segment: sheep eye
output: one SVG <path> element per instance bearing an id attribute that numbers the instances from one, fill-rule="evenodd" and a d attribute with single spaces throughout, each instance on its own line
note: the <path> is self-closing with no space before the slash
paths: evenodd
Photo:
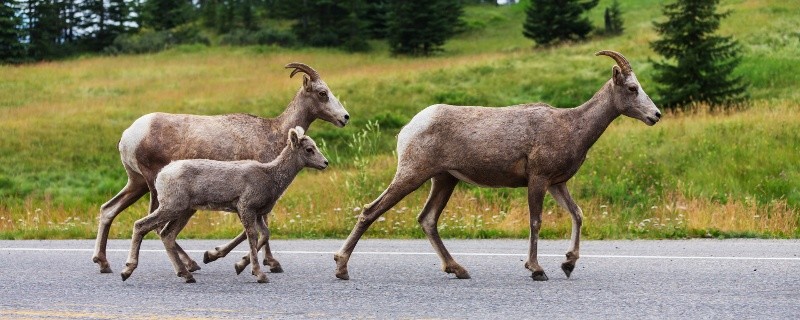
<path id="1" fill-rule="evenodd" d="M 318 93 L 320 97 L 325 97 L 327 96 L 327 92 L 325 91 L 321 91 Z"/>
<path id="2" fill-rule="evenodd" d="M 313 151 L 313 148 L 309 148 L 311 147 L 307 148 L 306 147 L 306 151 L 309 153 L 313 153 L 314 149 Z"/>
<path id="3" fill-rule="evenodd" d="M 635 86 L 629 86 L 628 89 L 631 92 L 638 92 L 638 88 Z"/>

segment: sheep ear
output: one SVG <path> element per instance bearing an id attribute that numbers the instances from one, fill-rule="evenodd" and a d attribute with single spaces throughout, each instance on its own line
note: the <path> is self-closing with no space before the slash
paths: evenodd
<path id="1" fill-rule="evenodd" d="M 302 135 L 302 133 L 298 133 L 296 129 L 290 129 L 289 132 L 289 141 L 292 146 L 296 148 L 300 146 L 300 139 Z"/>
<path id="2" fill-rule="evenodd" d="M 303 78 L 303 85 L 306 91 L 309 92 L 313 89 L 312 88 L 309 83 L 310 82 L 310 78 L 308 76 L 304 75 Z"/>
<path id="3" fill-rule="evenodd" d="M 624 85 L 625 81 L 625 77 L 622 73 L 622 71 L 619 66 L 615 65 L 612 68 L 612 77 L 616 85 Z"/>

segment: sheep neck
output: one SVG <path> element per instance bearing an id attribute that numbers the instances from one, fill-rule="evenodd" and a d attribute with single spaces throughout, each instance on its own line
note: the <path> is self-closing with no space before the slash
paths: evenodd
<path id="1" fill-rule="evenodd" d="M 580 106 L 569 111 L 574 114 L 574 118 L 576 127 L 578 145 L 581 149 L 587 151 L 594 144 L 613 121 L 621 114 L 613 103 L 612 94 L 613 84 L 609 81 L 589 100 Z"/>
<path id="2" fill-rule="evenodd" d="M 299 126 L 306 130 L 315 119 L 316 118 L 302 97 L 302 88 L 301 88 L 287 107 L 276 119 L 280 125 L 281 131 L 279 132 L 288 132 L 289 129 Z"/>
<path id="3" fill-rule="evenodd" d="M 262 167 L 277 188 L 281 190 L 285 190 L 299 172 L 304 166 L 293 151 L 291 144 L 288 144 L 282 151 L 277 158 L 270 162 L 262 165 Z"/>

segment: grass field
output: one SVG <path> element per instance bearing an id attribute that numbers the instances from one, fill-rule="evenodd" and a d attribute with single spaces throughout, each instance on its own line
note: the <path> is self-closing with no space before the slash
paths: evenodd
<path id="1" fill-rule="evenodd" d="M 447 44 L 443 53 L 431 58 L 392 58 L 381 44 L 371 53 L 351 54 L 325 49 L 242 48 L 187 46 L 152 55 L 107 57 L 95 56 L 18 67 L 0 66 L 0 239 L 43 238 L 94 238 L 99 206 L 122 188 L 126 179 L 116 148 L 121 132 L 140 115 L 156 111 L 202 114 L 242 112 L 266 116 L 279 115 L 301 83 L 281 67 L 291 61 L 302 61 L 316 68 L 353 117 L 352 124 L 342 130 L 318 121 L 308 133 L 322 144 L 332 166 L 324 172 L 303 171 L 279 202 L 270 219 L 275 237 L 344 237 L 349 233 L 362 205 L 376 198 L 393 177 L 396 161 L 393 152 L 396 133 L 416 112 L 433 103 L 496 106 L 541 101 L 560 107 L 574 107 L 589 99 L 609 77 L 613 60 L 592 55 L 600 49 L 618 50 L 627 56 L 643 86 L 657 101 L 651 61 L 658 59 L 647 44 L 656 37 L 651 22 L 660 18 L 660 1 L 621 1 L 627 31 L 617 38 L 594 37 L 591 41 L 538 50 L 521 35 L 522 7 L 468 7 L 467 12 L 468 31 Z M 589 153 L 588 159 L 568 186 L 585 212 L 584 237 L 592 239 L 627 238 L 739 237 L 800 237 L 800 29 L 800 1 L 722 1 L 721 9 L 733 12 L 722 24 L 721 34 L 732 35 L 744 45 L 744 60 L 737 72 L 750 81 L 751 105 L 746 109 L 722 113 L 700 108 L 694 113 L 669 113 L 653 128 L 627 117 L 616 120 Z M 439 223 L 443 237 L 527 237 L 527 209 L 524 189 L 484 189 L 460 184 Z M 427 185 L 398 204 L 369 230 L 369 237 L 424 237 L 415 220 L 427 194 Z M 241 230 L 235 214 L 208 212 L 198 214 L 181 236 L 203 238 L 230 238 Z M 545 201 L 543 238 L 568 238 L 570 218 L 548 195 Z M 128 238 L 133 222 L 147 213 L 146 197 L 120 215 L 112 228 L 112 237 Z M 595 25 L 602 25 L 602 8 L 611 2 L 603 0 L 591 14 Z"/>

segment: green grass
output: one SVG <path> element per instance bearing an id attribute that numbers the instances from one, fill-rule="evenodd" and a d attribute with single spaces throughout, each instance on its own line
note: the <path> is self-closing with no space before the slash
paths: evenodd
<path id="1" fill-rule="evenodd" d="M 273 117 L 281 112 L 301 83 L 281 67 L 289 61 L 303 61 L 315 67 L 353 116 L 352 124 L 342 130 L 325 123 L 315 123 L 310 131 L 333 163 L 325 172 L 303 172 L 274 209 L 271 226 L 277 237 L 346 237 L 362 205 L 376 198 L 393 177 L 396 160 L 393 154 L 396 133 L 416 112 L 433 103 L 497 106 L 539 101 L 568 108 L 584 102 L 610 77 L 611 59 L 592 55 L 600 49 L 618 50 L 627 56 L 645 90 L 656 97 L 651 62 L 658 59 L 647 43 L 656 38 L 651 21 L 660 18 L 659 1 L 621 1 L 626 30 L 624 35 L 538 50 L 521 35 L 522 7 L 467 7 L 467 31 L 448 42 L 442 54 L 427 58 L 392 57 L 381 44 L 371 53 L 349 54 L 330 49 L 287 49 L 271 47 L 213 48 L 190 46 L 150 55 L 110 57 L 87 56 L 65 61 L 0 69 L 0 238 L 93 238 L 99 206 L 122 188 L 126 179 L 115 147 L 122 131 L 139 116 L 154 111 L 212 114 L 244 112 Z M 720 30 L 742 42 L 745 57 L 737 72 L 750 81 L 751 107 L 730 113 L 669 114 L 653 128 L 631 119 L 617 119 L 594 147 L 569 187 L 586 214 L 584 236 L 591 239 L 628 238 L 738 237 L 800 237 L 800 167 L 800 118 L 798 114 L 800 73 L 800 4 L 788 1 L 723 1 L 721 9 L 733 11 Z M 460 185 L 440 221 L 443 237 L 527 237 L 527 214 L 524 189 L 488 189 Z M 423 237 L 415 217 L 425 201 L 427 185 L 400 203 L 366 234 L 372 237 Z M 203 213 L 194 218 L 183 237 L 228 238 L 241 230 L 234 214 Z M 547 196 L 542 238 L 563 238 L 569 235 L 569 216 Z M 112 228 L 112 237 L 128 237 L 133 222 L 147 212 L 146 198 L 121 214 Z M 602 9 L 611 2 L 603 0 L 590 16 L 595 25 L 602 25 Z"/>

